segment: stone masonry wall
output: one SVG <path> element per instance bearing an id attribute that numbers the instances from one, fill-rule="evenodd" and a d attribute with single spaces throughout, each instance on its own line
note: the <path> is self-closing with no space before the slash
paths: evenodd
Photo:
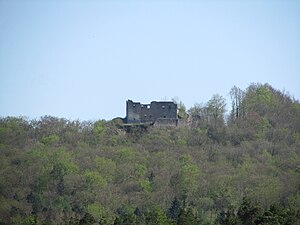
<path id="1" fill-rule="evenodd" d="M 160 123 L 160 122 L 167 125 L 177 125 L 177 106 L 174 102 L 164 101 L 159 102 L 153 101 L 149 104 L 142 104 L 139 102 L 134 102 L 130 100 L 129 99 L 126 103 L 126 122 L 129 123 L 148 123 L 146 122 L 155 123 Z"/>

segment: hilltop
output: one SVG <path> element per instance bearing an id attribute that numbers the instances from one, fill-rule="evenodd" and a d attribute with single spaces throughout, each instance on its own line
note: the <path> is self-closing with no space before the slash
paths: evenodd
<path id="1" fill-rule="evenodd" d="M 27 120 L 21 117 L 0 118 L 0 224 L 7 224 L 192 224 L 300 224 L 300 105 L 299 101 L 267 84 L 251 84 L 245 91 L 235 86 L 230 90 L 231 100 L 231 111 L 226 113 L 226 100 L 216 93 L 207 103 L 197 104 L 187 110 L 182 102 L 177 101 L 178 115 L 183 122 L 184 126 L 158 128 L 150 127 L 143 129 L 137 127 L 127 132 L 122 128 L 120 120 L 74 121 L 49 116 L 45 116 L 37 120 Z"/>

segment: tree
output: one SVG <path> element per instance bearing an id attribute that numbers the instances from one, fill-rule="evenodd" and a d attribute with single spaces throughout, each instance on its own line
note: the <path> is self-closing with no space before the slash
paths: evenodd
<path id="1" fill-rule="evenodd" d="M 24 119 L 26 118 L 18 117 L 9 117 L 5 118 L 0 118 L 0 145 L 3 145 L 8 147 L 21 148 L 25 147 L 27 143 L 30 139 L 32 128 L 30 124 Z"/>
<path id="2" fill-rule="evenodd" d="M 199 168 L 193 161 L 191 156 L 189 155 L 183 154 L 179 159 L 179 171 L 171 177 L 170 182 L 171 186 L 175 192 L 176 196 L 180 196 L 182 198 L 184 207 L 185 207 L 185 204 L 186 198 L 192 196 L 194 192 L 196 192 L 198 185 L 198 181 L 200 178 L 200 172 Z"/>
<path id="3" fill-rule="evenodd" d="M 230 95 L 232 103 L 232 107 L 231 116 L 232 120 L 238 119 L 243 116 L 244 112 L 243 103 L 243 101 L 245 94 L 246 93 L 239 88 L 235 86 L 231 89 L 230 94 Z"/>
<path id="4" fill-rule="evenodd" d="M 183 102 L 178 99 L 178 97 L 176 97 L 171 100 L 176 104 L 177 104 L 178 116 L 179 119 L 183 119 L 184 120 L 188 118 L 188 115 L 186 111 L 186 108 Z"/>
<path id="5" fill-rule="evenodd" d="M 214 128 L 217 128 L 218 125 L 221 125 L 221 127 L 224 123 L 224 116 L 226 104 L 226 100 L 221 95 L 217 94 L 216 94 L 208 101 L 207 106 L 207 108 L 209 116 L 211 117 L 213 121 L 212 121 Z"/>
<path id="6" fill-rule="evenodd" d="M 197 218 L 194 214 L 191 208 L 187 208 L 189 209 L 181 209 L 178 217 L 177 224 L 178 225 L 197 225 L 198 223 Z"/>
<path id="7" fill-rule="evenodd" d="M 180 213 L 181 208 L 181 204 L 179 200 L 175 197 L 172 202 L 171 206 L 168 210 L 167 214 L 169 218 L 175 221 L 177 221 Z"/>
<path id="8" fill-rule="evenodd" d="M 122 208 L 118 208 L 117 211 L 118 216 L 116 218 L 114 222 L 114 225 L 136 225 L 145 224 L 145 217 L 144 212 L 137 207 L 135 209 L 132 207 L 120 207 Z"/>
<path id="9" fill-rule="evenodd" d="M 146 224 L 149 225 L 171 225 L 171 223 L 167 217 L 165 213 L 160 207 L 154 206 L 155 207 L 151 207 L 146 214 Z"/>
<path id="10" fill-rule="evenodd" d="M 43 117 L 38 120 L 29 121 L 24 118 L 0 118 L 0 224 L 114 224 L 215 224 L 284 224 L 300 224 L 300 196 L 299 191 L 300 157 L 300 105 L 298 101 L 268 85 L 252 84 L 245 90 L 245 97 L 237 87 L 232 92 L 233 110 L 233 119 L 224 124 L 224 99 L 217 94 L 205 105 L 196 104 L 189 111 L 189 121 L 193 125 L 163 128 L 150 127 L 144 132 L 127 134 L 121 129 L 116 120 L 108 121 L 81 122 L 51 117 Z M 119 208 L 130 208 L 121 212 Z M 185 108 L 179 103 L 180 109 Z M 246 195 L 247 199 L 241 200 Z"/>
<path id="11" fill-rule="evenodd" d="M 247 225 L 251 225 L 256 224 L 259 218 L 263 213 L 262 209 L 255 203 L 250 200 L 249 198 L 245 197 L 240 207 L 239 208 L 237 215 L 242 224 Z"/>
<path id="12" fill-rule="evenodd" d="M 258 218 L 258 222 L 259 224 L 268 225 L 277 225 L 286 224 L 287 220 L 286 210 L 278 204 L 274 204 L 272 205 L 271 205 L 269 210 L 266 210 L 263 214 L 263 215 Z"/>
<path id="13" fill-rule="evenodd" d="M 198 127 L 203 127 L 208 124 L 209 119 L 208 110 L 206 105 L 196 103 L 195 105 L 188 110 L 188 112 L 192 120 L 192 124 L 193 128 Z"/>
<path id="14" fill-rule="evenodd" d="M 238 218 L 234 211 L 234 208 L 232 207 L 230 207 L 226 210 L 222 210 L 218 215 L 217 220 L 220 225 L 238 225 Z"/>
<path id="15" fill-rule="evenodd" d="M 83 218 L 79 221 L 79 225 L 90 225 L 95 223 L 96 221 L 94 217 L 89 213 L 86 213 Z"/>

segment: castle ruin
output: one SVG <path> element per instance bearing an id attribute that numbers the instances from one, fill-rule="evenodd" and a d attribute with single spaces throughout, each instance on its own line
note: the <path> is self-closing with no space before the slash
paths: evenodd
<path id="1" fill-rule="evenodd" d="M 153 101 L 149 104 L 142 104 L 139 102 L 134 102 L 131 100 L 127 100 L 126 105 L 126 113 L 125 124 L 150 124 L 156 126 L 177 126 L 178 122 L 177 111 L 177 104 L 171 101 Z"/>

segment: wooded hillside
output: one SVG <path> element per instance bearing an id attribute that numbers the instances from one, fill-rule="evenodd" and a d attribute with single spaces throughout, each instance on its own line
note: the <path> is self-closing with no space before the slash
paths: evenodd
<path id="1" fill-rule="evenodd" d="M 206 103 L 198 104 L 187 110 L 182 102 L 178 102 L 180 118 L 186 121 L 186 126 L 159 129 L 150 127 L 146 130 L 137 128 L 128 133 L 121 129 L 119 120 L 103 121 L 71 121 L 61 118 L 45 116 L 37 120 L 27 120 L 23 118 L 8 117 L 0 119 L 0 224 L 145 224 L 188 224 L 300 224 L 300 102 L 266 84 L 251 84 L 245 91 L 233 86 L 230 92 L 232 103 L 231 112 L 225 113 L 225 99 L 219 95 L 215 95 Z"/>

